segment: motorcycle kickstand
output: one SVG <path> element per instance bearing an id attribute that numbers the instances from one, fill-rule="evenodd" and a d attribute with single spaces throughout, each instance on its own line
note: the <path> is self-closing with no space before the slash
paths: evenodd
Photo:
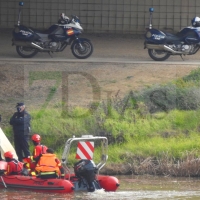
<path id="1" fill-rule="evenodd" d="M 50 50 L 48 53 L 51 58 L 53 58 L 53 55 L 52 57 Z"/>
<path id="2" fill-rule="evenodd" d="M 182 53 L 180 56 L 184 62 L 183 56 L 182 58 Z"/>

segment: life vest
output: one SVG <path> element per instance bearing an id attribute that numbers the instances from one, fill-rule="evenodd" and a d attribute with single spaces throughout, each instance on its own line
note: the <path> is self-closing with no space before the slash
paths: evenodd
<path id="1" fill-rule="evenodd" d="M 47 147 L 45 145 L 39 144 L 36 146 L 35 147 L 33 153 L 33 157 L 34 159 L 41 156 L 41 155 L 46 153 Z"/>
<path id="2" fill-rule="evenodd" d="M 9 164 L 10 162 L 10 164 L 13 163 L 14 165 L 13 169 L 12 167 L 12 172 L 11 171 L 10 175 L 17 175 L 21 174 L 23 167 L 23 163 L 14 159 L 12 160 L 8 163 L 8 168 L 9 167 L 11 167 Z"/>
<path id="3" fill-rule="evenodd" d="M 56 155 L 55 154 L 51 154 L 47 153 L 48 154 L 43 154 L 40 158 L 36 167 L 35 170 L 39 172 L 54 172 L 59 173 L 59 169 L 58 165 L 55 160 L 56 159 Z"/>

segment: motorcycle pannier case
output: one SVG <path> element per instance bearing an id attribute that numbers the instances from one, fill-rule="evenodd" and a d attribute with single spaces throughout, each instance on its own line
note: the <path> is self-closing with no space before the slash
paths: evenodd
<path id="1" fill-rule="evenodd" d="M 37 35 L 35 34 L 34 33 L 32 30 L 22 25 L 18 26 L 15 26 L 14 30 L 13 31 L 13 36 L 15 40 L 19 40 L 32 41 L 36 39 Z"/>
<path id="2" fill-rule="evenodd" d="M 148 43 L 152 43 L 151 42 L 155 44 L 155 43 L 160 44 L 162 44 L 166 42 L 166 34 L 163 32 L 156 29 L 150 29 L 146 32 L 145 37 L 147 40 L 148 38 Z"/>

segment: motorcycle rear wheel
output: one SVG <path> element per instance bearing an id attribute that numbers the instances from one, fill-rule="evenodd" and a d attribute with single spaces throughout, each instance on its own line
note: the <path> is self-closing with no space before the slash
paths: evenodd
<path id="1" fill-rule="evenodd" d="M 74 43 L 71 48 L 72 52 L 72 53 L 76 58 L 83 59 L 88 58 L 93 52 L 93 46 L 91 42 L 87 40 L 85 40 L 81 42 L 81 47 L 80 44 L 78 42 Z"/>
<path id="2" fill-rule="evenodd" d="M 19 55 L 24 58 L 30 58 L 36 55 L 38 52 L 37 50 L 30 47 L 20 46 L 16 46 L 16 50 Z"/>
<path id="3" fill-rule="evenodd" d="M 148 49 L 148 53 L 151 58 L 156 61 L 163 61 L 169 58 L 170 56 L 171 55 L 167 52 L 162 50 Z"/>

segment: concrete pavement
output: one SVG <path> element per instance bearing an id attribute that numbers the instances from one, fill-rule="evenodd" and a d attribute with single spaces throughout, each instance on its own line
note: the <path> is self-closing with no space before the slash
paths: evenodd
<path id="1" fill-rule="evenodd" d="M 4 30 L 0 29 L 0 60 L 14 61 L 21 62 L 27 61 L 36 62 L 40 61 L 43 62 L 76 62 L 105 62 L 128 63 L 134 63 L 143 64 L 147 63 L 166 64 L 191 64 L 193 65 L 200 64 L 200 52 L 192 56 L 184 56 L 184 62 L 180 56 L 172 56 L 167 60 L 163 62 L 155 62 L 150 58 L 148 54 L 147 49 L 144 49 L 144 39 L 142 35 L 129 35 L 101 34 L 84 34 L 79 37 L 84 37 L 90 39 L 94 47 L 94 51 L 92 55 L 87 59 L 82 60 L 75 58 L 72 54 L 69 45 L 63 52 L 53 53 L 51 58 L 48 53 L 39 53 L 34 57 L 30 59 L 26 59 L 22 58 L 18 55 L 16 51 L 15 46 L 12 46 L 12 30 L 10 29 Z"/>

